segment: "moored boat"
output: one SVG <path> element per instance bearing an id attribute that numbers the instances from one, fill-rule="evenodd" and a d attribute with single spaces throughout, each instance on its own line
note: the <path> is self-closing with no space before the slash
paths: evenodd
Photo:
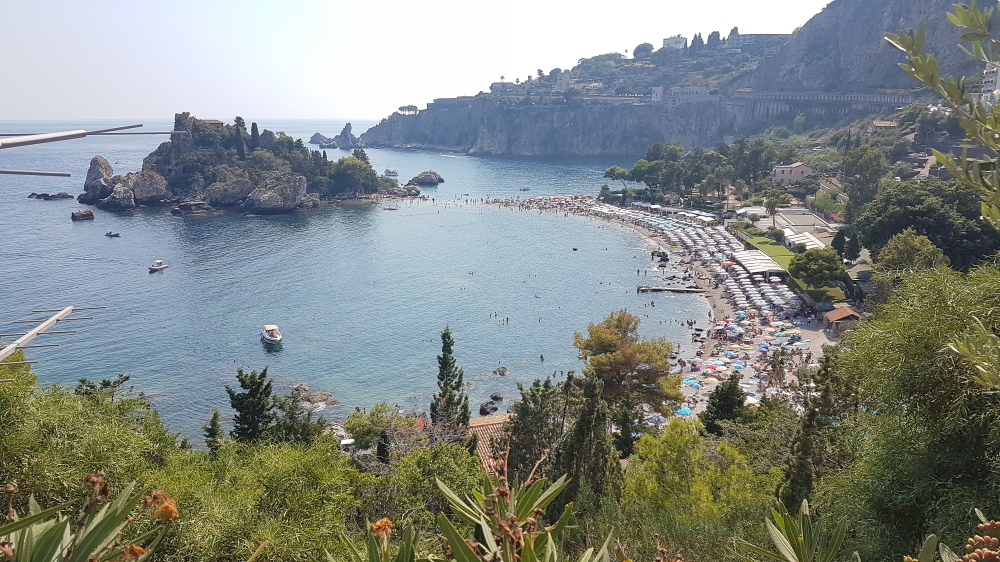
<path id="1" fill-rule="evenodd" d="M 149 267 L 150 273 L 161 271 L 167 268 L 168 266 L 164 260 L 155 260 Z"/>
<path id="2" fill-rule="evenodd" d="M 272 344 L 281 342 L 283 338 L 277 325 L 264 325 L 260 337 L 263 342 Z"/>
<path id="3" fill-rule="evenodd" d="M 384 175 L 388 177 L 394 177 L 399 176 L 399 174 L 398 170 L 390 168 L 386 168 L 384 172 Z"/>
<path id="4" fill-rule="evenodd" d="M 107 230 L 107 231 L 104 236 L 111 237 L 120 237 L 120 233 L 115 232 L 111 230 Z"/>

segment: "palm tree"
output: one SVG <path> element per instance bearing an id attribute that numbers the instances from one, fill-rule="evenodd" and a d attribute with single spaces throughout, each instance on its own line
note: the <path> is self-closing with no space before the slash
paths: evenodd
<path id="1" fill-rule="evenodd" d="M 768 197 L 765 202 L 765 208 L 768 214 L 772 219 L 772 227 L 776 227 L 776 216 L 779 202 L 777 198 L 773 197 Z"/>

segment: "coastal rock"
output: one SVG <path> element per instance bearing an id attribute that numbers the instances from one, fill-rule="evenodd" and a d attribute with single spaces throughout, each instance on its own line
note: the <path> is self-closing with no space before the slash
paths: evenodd
<path id="1" fill-rule="evenodd" d="M 246 171 L 228 166 L 219 166 L 214 170 L 217 181 L 205 187 L 205 201 L 214 206 L 229 206 L 241 204 L 255 187 Z"/>
<path id="2" fill-rule="evenodd" d="M 102 210 L 118 211 L 135 209 L 136 204 L 133 192 L 122 184 L 117 184 L 114 188 L 111 194 L 107 197 L 101 200 L 98 204 L 98 208 Z"/>
<path id="3" fill-rule="evenodd" d="M 104 157 L 97 155 L 92 158 L 86 177 L 84 184 L 84 189 L 89 191 L 89 186 L 96 181 L 105 178 L 111 178 L 114 174 L 113 168 L 109 162 Z"/>
<path id="4" fill-rule="evenodd" d="M 101 177 L 89 183 L 85 192 L 77 198 L 79 202 L 87 204 L 95 204 L 107 197 L 112 193 L 114 187 L 112 183 L 112 177 Z"/>
<path id="5" fill-rule="evenodd" d="M 159 204 L 171 196 L 166 179 L 155 171 L 143 171 L 130 173 L 122 176 L 120 181 L 117 185 L 123 186 L 131 191 L 134 197 L 135 204 L 144 205 Z"/>
<path id="6" fill-rule="evenodd" d="M 260 180 L 257 186 L 247 197 L 242 206 L 245 212 L 257 214 L 269 214 L 284 213 L 294 210 L 302 200 L 306 192 L 306 178 L 297 174 L 273 172 Z"/>
<path id="7" fill-rule="evenodd" d="M 503 400 L 503 394 L 499 392 L 495 392 L 490 395 L 491 400 L 495 402 L 499 402 Z"/>
<path id="8" fill-rule="evenodd" d="M 206 216 L 218 213 L 218 211 L 206 202 L 202 200 L 186 200 L 179 203 L 171 209 L 171 214 L 189 216 Z"/>
<path id="9" fill-rule="evenodd" d="M 349 433 L 346 430 L 341 423 L 337 422 L 329 422 L 326 427 L 324 431 L 325 434 L 329 434 L 340 440 L 346 439 L 350 437 Z"/>
<path id="10" fill-rule="evenodd" d="M 94 214 L 92 210 L 88 209 L 83 209 L 71 213 L 71 220 L 75 221 L 94 220 Z"/>
<path id="11" fill-rule="evenodd" d="M 318 193 L 306 193 L 294 210 L 299 211 L 317 208 L 321 205 L 321 200 Z"/>
<path id="12" fill-rule="evenodd" d="M 509 369 L 501 366 L 489 373 L 493 376 L 505 377 L 510 373 Z"/>
<path id="13" fill-rule="evenodd" d="M 332 140 L 337 144 L 337 147 L 343 150 L 350 150 L 354 148 L 363 148 L 365 145 L 362 140 L 352 134 L 352 125 L 348 122 L 339 135 L 335 136 Z"/>
<path id="14" fill-rule="evenodd" d="M 329 144 L 327 143 L 335 142 L 333 138 L 327 137 L 316 131 L 310 138 L 308 142 L 310 144 Z"/>
<path id="15" fill-rule="evenodd" d="M 481 415 L 486 416 L 495 413 L 499 408 L 495 403 L 491 402 L 485 402 L 480 405 L 479 411 Z"/>
<path id="16" fill-rule="evenodd" d="M 312 391 L 308 392 L 305 392 L 300 395 L 301 400 L 310 403 L 310 404 L 327 403 L 333 398 L 333 394 L 326 391 Z"/>
<path id="17" fill-rule="evenodd" d="M 436 186 L 439 184 L 444 182 L 444 179 L 436 172 L 432 170 L 428 170 L 423 172 L 411 179 L 408 185 L 411 184 L 421 186 Z"/>
<path id="18" fill-rule="evenodd" d="M 53 200 L 69 199 L 73 199 L 73 196 L 68 193 L 64 192 L 60 192 L 53 195 L 46 193 L 33 193 L 29 194 L 28 198 L 46 200 L 46 201 Z"/>

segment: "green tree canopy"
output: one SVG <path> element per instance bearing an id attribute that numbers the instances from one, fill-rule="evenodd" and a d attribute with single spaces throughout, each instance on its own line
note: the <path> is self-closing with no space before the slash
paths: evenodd
<path id="1" fill-rule="evenodd" d="M 866 144 L 848 152 L 844 159 L 845 192 L 850 199 L 852 208 L 859 209 L 874 199 L 878 192 L 881 181 L 889 171 L 883 152 Z"/>
<path id="2" fill-rule="evenodd" d="M 335 163 L 330 177 L 332 184 L 332 193 L 356 193 L 361 194 L 378 192 L 378 181 L 377 174 L 371 166 L 357 157 L 351 156 L 341 158 Z"/>
<path id="3" fill-rule="evenodd" d="M 640 59 L 648 57 L 654 49 L 653 45 L 649 43 L 642 43 L 633 48 L 633 58 Z"/>
<path id="4" fill-rule="evenodd" d="M 816 288 L 824 286 L 827 282 L 837 279 L 845 274 L 846 270 L 838 253 L 832 248 L 828 247 L 821 249 L 810 249 L 803 253 L 794 255 L 790 260 L 789 272 L 792 276 L 802 280 L 809 286 Z"/>
<path id="5" fill-rule="evenodd" d="M 618 310 L 608 315 L 601 323 L 587 325 L 587 337 L 577 331 L 574 336 L 573 344 L 585 356 L 586 366 L 583 374 L 596 376 L 604 383 L 604 396 L 613 403 L 631 393 L 647 397 L 655 405 L 660 405 L 663 400 L 678 400 L 682 398 L 679 390 L 680 378 L 670 374 L 669 357 L 673 351 L 671 343 L 664 338 L 643 339 L 638 336 L 639 317 L 624 310 Z"/>
<path id="6" fill-rule="evenodd" d="M 1000 244 L 997 232 L 981 219 L 980 192 L 973 187 L 950 180 L 929 179 L 903 182 L 886 182 L 875 199 L 858 214 L 854 226 L 864 246 L 877 256 L 889 239 L 911 227 L 917 235 L 925 236 L 949 258 L 954 266 L 964 269 L 996 251 Z"/>
<path id="7" fill-rule="evenodd" d="M 908 228 L 891 237 L 879 253 L 876 265 L 881 269 L 893 271 L 905 271 L 917 269 L 931 269 L 948 266 L 950 262 L 949 258 L 925 236 L 917 235 L 915 230 Z"/>
<path id="8" fill-rule="evenodd" d="M 961 273 L 949 269 L 923 270 L 904 275 L 887 304 L 879 307 L 842 343 L 835 369 L 844 387 L 854 389 L 861 408 L 843 421 L 850 453 L 843 469 L 820 480 L 817 500 L 836 517 L 845 516 L 865 524 L 855 526 L 850 539 L 865 560 L 888 559 L 915 547 L 931 528 L 947 543 L 960 545 L 973 505 L 997 505 L 1000 500 L 1000 476 L 993 461 L 1000 453 L 996 430 L 1000 417 L 1000 395 L 973 382 L 974 367 L 948 347 L 949 342 L 973 331 L 972 317 L 977 317 L 995 333 L 1000 320 L 1000 266 L 992 264 Z"/>
<path id="9" fill-rule="evenodd" d="M 735 375 L 718 385 L 709 396 L 706 410 L 699 414 L 699 418 L 709 433 L 722 434 L 722 427 L 719 422 L 726 420 L 732 421 L 738 419 L 744 414 L 746 394 L 739 385 L 741 379 L 740 375 Z"/>

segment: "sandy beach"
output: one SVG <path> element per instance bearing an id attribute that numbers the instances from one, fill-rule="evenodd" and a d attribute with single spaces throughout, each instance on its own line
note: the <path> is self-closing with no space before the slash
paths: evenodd
<path id="1" fill-rule="evenodd" d="M 787 389 L 795 380 L 794 372 L 799 366 L 818 362 L 823 353 L 823 346 L 831 344 L 833 340 L 823 326 L 823 320 L 808 310 L 784 310 L 772 318 L 769 306 L 762 309 L 766 314 L 753 310 L 750 314 L 734 309 L 723 285 L 717 276 L 719 263 L 699 259 L 691 249 L 681 247 L 664 239 L 663 235 L 636 218 L 595 212 L 592 207 L 593 201 L 586 200 L 570 203 L 564 200 L 531 199 L 511 200 L 500 203 L 526 210 L 531 209 L 586 216 L 633 230 L 662 251 L 668 253 L 675 267 L 683 265 L 684 281 L 701 288 L 709 306 L 709 318 L 687 321 L 690 341 L 681 342 L 674 371 L 682 376 L 685 404 L 677 410 L 679 415 L 695 416 L 705 409 L 708 396 L 722 380 L 740 373 L 742 386 L 748 395 L 748 403 L 755 404 L 764 396 L 791 392 Z M 795 337 L 796 344 L 780 346 L 787 354 L 784 373 L 773 373 L 767 362 L 769 352 L 760 351 L 777 338 L 771 334 Z M 727 328 L 731 328 L 739 321 L 746 330 L 738 339 Z"/>

